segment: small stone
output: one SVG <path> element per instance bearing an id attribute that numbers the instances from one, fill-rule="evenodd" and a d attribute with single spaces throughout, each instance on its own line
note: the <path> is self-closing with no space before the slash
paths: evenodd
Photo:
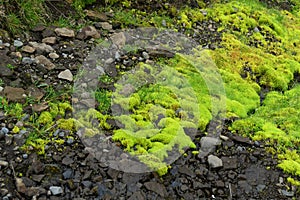
<path id="1" fill-rule="evenodd" d="M 256 188 L 258 192 L 262 192 L 266 187 L 266 185 L 259 184 L 259 186 L 258 184 Z"/>
<path id="2" fill-rule="evenodd" d="M 294 192 L 292 191 L 281 190 L 282 195 L 286 196 L 287 197 L 293 197 L 294 196 Z"/>
<path id="3" fill-rule="evenodd" d="M 24 154 L 22 155 L 23 159 L 27 159 L 28 158 L 28 154 Z"/>
<path id="4" fill-rule="evenodd" d="M 55 65 L 48 59 L 44 56 L 42 55 L 40 55 L 36 57 L 35 58 L 36 63 L 41 65 L 45 67 L 47 70 L 51 70 L 55 68 Z"/>
<path id="5" fill-rule="evenodd" d="M 82 181 L 82 185 L 87 188 L 91 188 L 92 186 L 92 182 L 90 181 Z"/>
<path id="6" fill-rule="evenodd" d="M 70 165 L 70 164 L 74 163 L 74 160 L 68 156 L 67 156 L 63 158 L 62 163 L 62 164 L 66 165 Z"/>
<path id="7" fill-rule="evenodd" d="M 73 171 L 71 169 L 67 169 L 63 174 L 64 179 L 68 179 L 72 178 L 73 174 Z"/>
<path id="8" fill-rule="evenodd" d="M 224 142 L 225 141 L 229 140 L 229 137 L 222 135 L 220 135 L 220 140 L 221 138 Z"/>
<path id="9" fill-rule="evenodd" d="M 35 60 L 29 57 L 23 57 L 22 60 L 22 64 L 27 65 L 31 65 Z"/>
<path id="10" fill-rule="evenodd" d="M 51 44 L 55 44 L 56 42 L 56 37 L 47 37 L 43 39 L 42 40 L 43 43 Z"/>
<path id="11" fill-rule="evenodd" d="M 9 131 L 6 127 L 2 127 L 0 131 L 5 134 L 5 135 L 9 133 Z"/>
<path id="12" fill-rule="evenodd" d="M 26 99 L 25 90 L 22 88 L 18 88 L 7 86 L 5 87 L 3 92 L 5 96 L 6 96 L 9 101 L 18 102 L 22 102 Z"/>
<path id="13" fill-rule="evenodd" d="M 6 161 L 4 161 L 0 160 L 0 166 L 7 167 L 9 163 Z"/>
<path id="14" fill-rule="evenodd" d="M 54 50 L 51 46 L 44 43 L 30 42 L 29 41 L 29 45 L 30 45 L 37 50 L 48 53 L 53 52 L 54 52 Z"/>
<path id="15" fill-rule="evenodd" d="M 163 27 L 166 27 L 167 25 L 166 20 L 162 20 L 162 22 L 161 22 Z"/>
<path id="16" fill-rule="evenodd" d="M 100 35 L 96 28 L 93 26 L 86 26 L 88 27 L 84 27 L 77 35 L 77 38 L 80 39 L 94 38 L 96 39 L 100 38 Z"/>
<path id="17" fill-rule="evenodd" d="M 99 23 L 102 28 L 102 29 L 107 30 L 112 30 L 112 25 L 110 23 L 106 22 L 101 22 Z"/>
<path id="18" fill-rule="evenodd" d="M 146 52 L 142 52 L 142 56 L 143 56 L 145 60 L 146 58 L 146 60 L 150 58 L 148 53 Z"/>
<path id="19" fill-rule="evenodd" d="M 101 13 L 91 10 L 85 10 L 87 17 L 91 19 L 96 21 L 100 21 L 104 22 L 108 20 L 108 18 L 105 13 Z"/>
<path id="20" fill-rule="evenodd" d="M 260 32 L 260 31 L 258 27 L 256 27 L 252 30 L 255 32 Z"/>
<path id="21" fill-rule="evenodd" d="M 16 185 L 17 191 L 21 193 L 25 193 L 26 191 L 26 187 L 22 179 L 23 178 L 16 178 Z"/>
<path id="22" fill-rule="evenodd" d="M 222 160 L 216 156 L 212 155 L 209 155 L 208 158 L 208 163 L 211 168 L 218 168 L 223 166 Z"/>
<path id="23" fill-rule="evenodd" d="M 22 51 L 26 53 L 30 53 L 30 54 L 35 52 L 36 49 L 33 47 L 27 45 L 22 47 Z"/>
<path id="24" fill-rule="evenodd" d="M 55 59 L 59 58 L 59 55 L 56 53 L 49 53 L 49 57 L 53 59 Z"/>
<path id="25" fill-rule="evenodd" d="M 3 45 L 3 41 L 1 39 L 0 41 L 0 45 Z"/>
<path id="26" fill-rule="evenodd" d="M 208 137 L 202 137 L 200 141 L 201 151 L 211 153 L 209 152 L 213 152 L 215 150 L 216 146 L 221 144 L 221 142 L 218 138 Z"/>
<path id="27" fill-rule="evenodd" d="M 60 138 L 64 138 L 65 137 L 65 133 L 62 131 L 61 132 L 60 131 L 58 135 Z"/>
<path id="28" fill-rule="evenodd" d="M 72 80 L 73 82 L 73 75 L 69 69 L 67 69 L 63 71 L 58 74 L 58 78 L 61 79 L 67 80 L 71 82 Z"/>
<path id="29" fill-rule="evenodd" d="M 23 42 L 22 42 L 18 40 L 14 40 L 14 44 L 12 44 L 16 47 L 18 47 L 18 48 L 23 46 Z"/>
<path id="30" fill-rule="evenodd" d="M 54 30 L 57 35 L 59 36 L 73 38 L 71 37 L 75 37 L 75 34 L 73 30 L 65 28 L 57 28 Z"/>
<path id="31" fill-rule="evenodd" d="M 63 193 L 63 191 L 62 187 L 56 186 L 50 186 L 49 190 L 50 190 L 53 195 L 58 195 Z"/>
<path id="32" fill-rule="evenodd" d="M 66 142 L 66 143 L 70 145 L 73 144 L 74 140 L 73 138 L 68 138 Z"/>
<path id="33" fill-rule="evenodd" d="M 165 197 L 167 195 L 167 191 L 165 187 L 163 187 L 165 186 L 157 182 L 147 182 L 145 183 L 144 184 L 144 185 L 146 188 L 147 189 L 154 192 L 158 194 L 162 197 Z"/>
<path id="34" fill-rule="evenodd" d="M 124 33 L 122 32 L 118 32 L 120 33 L 114 33 L 111 37 L 111 41 L 120 48 L 124 46 L 126 42 L 126 38 Z"/>

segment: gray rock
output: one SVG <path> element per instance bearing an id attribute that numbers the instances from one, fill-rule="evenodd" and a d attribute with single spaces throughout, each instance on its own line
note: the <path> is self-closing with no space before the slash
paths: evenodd
<path id="1" fill-rule="evenodd" d="M 16 47 L 18 47 L 18 48 L 23 46 L 23 42 L 22 42 L 18 40 L 14 40 L 14 44 L 12 44 Z"/>
<path id="2" fill-rule="evenodd" d="M 258 192 L 262 192 L 266 187 L 266 185 L 260 184 L 259 185 L 258 184 L 256 188 Z"/>
<path id="3" fill-rule="evenodd" d="M 67 69 L 63 71 L 58 74 L 58 78 L 61 79 L 67 80 L 71 82 L 72 80 L 73 82 L 73 75 L 69 69 Z"/>
<path id="4" fill-rule="evenodd" d="M 100 38 L 100 35 L 96 28 L 93 26 L 86 26 L 88 27 L 84 27 L 81 31 L 81 32 L 83 35 L 83 39 L 89 38 L 93 38 L 97 39 Z"/>
<path id="5" fill-rule="evenodd" d="M 162 20 L 161 23 L 162 26 L 165 27 L 167 26 L 167 24 L 166 20 Z"/>
<path id="6" fill-rule="evenodd" d="M 150 58 L 148 53 L 146 52 L 142 52 L 142 56 L 143 56 L 145 60 L 146 58 L 146 60 Z"/>
<path id="7" fill-rule="evenodd" d="M 2 127 L 0 131 L 1 132 L 5 135 L 9 133 L 9 131 L 6 127 Z"/>
<path id="8" fill-rule="evenodd" d="M 131 197 L 130 195 L 130 198 L 127 200 L 145 200 L 145 198 L 144 194 L 140 191 L 133 193 Z"/>
<path id="9" fill-rule="evenodd" d="M 74 143 L 74 139 L 72 138 L 68 138 L 66 142 L 66 143 L 70 145 Z"/>
<path id="10" fill-rule="evenodd" d="M 51 46 L 44 43 L 30 42 L 29 41 L 29 45 L 30 45 L 37 50 L 38 50 L 42 52 L 51 53 L 49 52 L 54 52 L 54 50 Z"/>
<path id="11" fill-rule="evenodd" d="M 73 171 L 71 169 L 67 169 L 63 174 L 64 179 L 68 179 L 72 178 L 73 174 Z"/>
<path id="12" fill-rule="evenodd" d="M 42 38 L 42 42 L 48 44 L 55 44 L 56 42 L 56 37 L 47 37 L 43 39 Z"/>
<path id="13" fill-rule="evenodd" d="M 22 64 L 27 65 L 27 64 L 30 65 L 35 61 L 35 59 L 28 57 L 23 57 L 22 60 Z"/>
<path id="14" fill-rule="evenodd" d="M 252 30 L 255 32 L 260 32 L 260 31 L 258 27 L 256 27 Z"/>
<path id="15" fill-rule="evenodd" d="M 51 59 L 55 59 L 59 58 L 59 55 L 56 53 L 53 52 L 49 54 L 49 56 Z"/>
<path id="16" fill-rule="evenodd" d="M 212 155 L 209 155 L 208 158 L 208 163 L 211 168 L 218 168 L 223 166 L 222 160 L 216 156 Z"/>
<path id="17" fill-rule="evenodd" d="M 62 163 L 62 164 L 66 165 L 70 165 L 70 164 L 74 163 L 74 160 L 68 156 L 67 156 L 63 158 Z"/>
<path id="18" fill-rule="evenodd" d="M 92 182 L 90 181 L 82 181 L 82 185 L 87 188 L 91 188 L 92 186 Z"/>
<path id="19" fill-rule="evenodd" d="M 101 13 L 91 10 L 86 10 L 86 13 L 87 17 L 95 21 L 100 21 L 104 22 L 108 20 L 108 18 L 105 13 Z"/>
<path id="20" fill-rule="evenodd" d="M 52 194 L 54 195 L 58 195 L 63 193 L 63 191 L 62 187 L 56 186 L 50 186 L 50 188 L 49 188 Z"/>
<path id="21" fill-rule="evenodd" d="M 287 197 L 293 197 L 294 196 L 294 192 L 292 191 L 281 190 L 282 195 L 286 196 Z"/>
<path id="22" fill-rule="evenodd" d="M 148 182 L 144 183 L 144 185 L 146 188 L 147 189 L 154 192 L 158 194 L 162 197 L 166 197 L 167 195 L 167 191 L 164 185 L 161 184 L 157 182 Z"/>
<path id="23" fill-rule="evenodd" d="M 0 45 L 3 45 L 3 41 L 1 39 L 0 41 Z"/>
<path id="24" fill-rule="evenodd" d="M 25 193 L 27 188 L 26 187 L 26 186 L 23 181 L 22 178 L 16 178 L 16 185 L 17 191 L 21 193 Z"/>
<path id="25" fill-rule="evenodd" d="M 35 61 L 36 63 L 41 65 L 45 67 L 47 70 L 51 70 L 55 68 L 56 67 L 49 59 L 42 55 L 38 55 L 40 56 L 35 57 Z"/>
<path id="26" fill-rule="evenodd" d="M 22 47 L 22 51 L 26 53 L 34 53 L 36 49 L 34 47 L 27 45 Z"/>
<path id="27" fill-rule="evenodd" d="M 102 29 L 107 30 L 112 30 L 112 25 L 110 23 L 106 22 L 101 22 L 99 23 L 102 28 Z"/>
<path id="28" fill-rule="evenodd" d="M 118 32 L 120 33 L 114 33 L 111 37 L 111 41 L 120 48 L 121 48 L 125 45 L 126 41 L 126 38 L 124 33 L 122 32 Z"/>
<path id="29" fill-rule="evenodd" d="M 218 138 L 208 137 L 202 137 L 200 141 L 201 151 L 210 153 L 215 151 L 216 147 L 217 146 L 221 144 L 221 142 Z"/>
<path id="30" fill-rule="evenodd" d="M 73 30 L 65 28 L 57 28 L 54 30 L 57 35 L 59 36 L 73 38 L 71 37 L 75 37 L 75 34 Z"/>
<path id="31" fill-rule="evenodd" d="M 238 166 L 238 161 L 237 157 L 223 157 L 221 158 L 224 166 L 225 171 L 227 169 L 236 169 Z"/>

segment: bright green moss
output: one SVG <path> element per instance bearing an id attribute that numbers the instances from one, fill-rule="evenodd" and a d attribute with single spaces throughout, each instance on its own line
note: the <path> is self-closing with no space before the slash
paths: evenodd
<path id="1" fill-rule="evenodd" d="M 44 125 L 53 123 L 53 118 L 51 113 L 47 111 L 45 111 L 41 113 L 37 120 L 37 123 L 42 124 Z"/>
<path id="2" fill-rule="evenodd" d="M 246 135 L 251 137 L 255 140 L 262 140 L 266 141 L 271 145 L 276 146 L 277 153 L 279 154 L 280 163 L 278 166 L 287 172 L 300 176 L 300 159 L 299 155 L 300 135 L 299 131 L 300 127 L 299 121 L 300 115 L 300 106 L 299 102 L 300 92 L 300 86 L 297 86 L 292 89 L 285 92 L 286 93 L 272 92 L 268 93 L 261 107 L 257 108 L 255 113 L 251 117 L 244 119 L 235 121 L 231 126 L 231 130 L 240 134 Z"/>
<path id="3" fill-rule="evenodd" d="M 74 131 L 76 129 L 75 126 L 75 119 L 71 118 L 67 119 L 60 119 L 56 121 L 58 128 L 61 129 L 65 130 Z"/>

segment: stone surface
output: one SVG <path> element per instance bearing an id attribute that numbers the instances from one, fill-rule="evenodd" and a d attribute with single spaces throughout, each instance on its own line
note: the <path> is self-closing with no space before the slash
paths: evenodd
<path id="1" fill-rule="evenodd" d="M 55 59 L 59 58 L 59 55 L 58 54 L 53 52 L 54 53 L 50 53 L 49 56 L 51 59 Z"/>
<path id="2" fill-rule="evenodd" d="M 23 46 L 23 42 L 19 40 L 14 40 L 14 44 L 13 45 L 18 48 L 22 47 Z"/>
<path id="3" fill-rule="evenodd" d="M 82 28 L 80 32 L 78 33 L 76 37 L 79 39 L 83 39 L 92 38 L 96 39 L 100 38 L 100 34 L 94 26 L 89 26 Z"/>
<path id="4" fill-rule="evenodd" d="M 208 163 L 211 168 L 219 168 L 223 166 L 222 160 L 216 156 L 212 155 L 209 155 L 208 158 Z"/>
<path id="5" fill-rule="evenodd" d="M 30 45 L 37 50 L 41 52 L 44 52 L 49 53 L 54 51 L 54 50 L 51 46 L 44 43 L 33 42 L 29 42 L 29 46 Z"/>
<path id="6" fill-rule="evenodd" d="M 112 30 L 112 25 L 110 23 L 106 22 L 100 22 L 99 25 L 103 28 L 101 29 L 108 30 L 110 30 L 108 31 Z"/>
<path id="7" fill-rule="evenodd" d="M 54 30 L 57 35 L 59 36 L 71 38 L 75 37 L 75 34 L 73 30 L 66 28 L 57 28 Z"/>
<path id="8" fill-rule="evenodd" d="M 22 51 L 26 53 L 30 53 L 30 54 L 35 52 L 36 49 L 34 47 L 27 45 L 22 47 Z"/>
<path id="9" fill-rule="evenodd" d="M 114 33 L 111 37 L 112 42 L 120 48 L 124 46 L 126 42 L 126 38 L 123 32 L 118 32 L 120 33 Z"/>
<path id="10" fill-rule="evenodd" d="M 163 197 L 167 196 L 167 192 L 165 186 L 157 182 L 148 182 L 144 183 L 144 186 L 149 190 L 154 192 L 158 194 L 162 197 Z"/>
<path id="11" fill-rule="evenodd" d="M 45 37 L 47 38 L 43 38 L 42 41 L 43 43 L 50 44 L 55 44 L 56 42 L 56 37 Z"/>
<path id="12" fill-rule="evenodd" d="M 73 82 L 73 75 L 69 69 L 67 69 L 63 71 L 58 74 L 58 78 L 61 79 L 67 80 L 71 82 L 72 80 Z"/>
<path id="13" fill-rule="evenodd" d="M 16 88 L 14 87 L 6 86 L 3 91 L 4 94 L 9 101 L 18 102 L 24 102 L 26 98 L 25 91 L 23 88 Z"/>
<path id="14" fill-rule="evenodd" d="M 51 70 L 55 68 L 56 67 L 49 59 L 42 55 L 38 55 L 40 56 L 35 57 L 35 62 L 40 65 L 41 65 L 47 69 L 47 70 Z"/>
<path id="15" fill-rule="evenodd" d="M 200 141 L 201 151 L 206 152 L 211 152 L 215 151 L 216 147 L 217 146 L 221 144 L 221 142 L 218 138 L 208 137 L 202 137 Z"/>
<path id="16" fill-rule="evenodd" d="M 104 22 L 108 20 L 108 18 L 104 13 L 100 13 L 92 10 L 85 10 L 85 12 L 88 18 L 89 18 L 96 21 L 102 21 Z"/>
<path id="17" fill-rule="evenodd" d="M 58 195 L 63 193 L 63 191 L 62 187 L 56 186 L 50 186 L 49 190 L 50 190 L 53 195 Z"/>

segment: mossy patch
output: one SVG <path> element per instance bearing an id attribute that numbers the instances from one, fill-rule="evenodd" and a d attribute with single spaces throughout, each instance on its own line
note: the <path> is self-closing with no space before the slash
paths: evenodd
<path id="1" fill-rule="evenodd" d="M 278 166 L 286 172 L 299 176 L 300 174 L 300 159 L 299 155 L 300 151 L 300 132 L 299 134 L 300 126 L 299 122 L 300 114 L 300 106 L 299 102 L 300 96 L 300 86 L 297 86 L 283 93 L 279 92 L 269 92 L 261 107 L 257 108 L 254 114 L 245 119 L 235 121 L 231 126 L 231 130 L 240 134 L 252 137 L 255 140 L 263 140 L 271 144 L 274 148 L 276 153 L 278 153 L 278 158 L 281 160 Z"/>

